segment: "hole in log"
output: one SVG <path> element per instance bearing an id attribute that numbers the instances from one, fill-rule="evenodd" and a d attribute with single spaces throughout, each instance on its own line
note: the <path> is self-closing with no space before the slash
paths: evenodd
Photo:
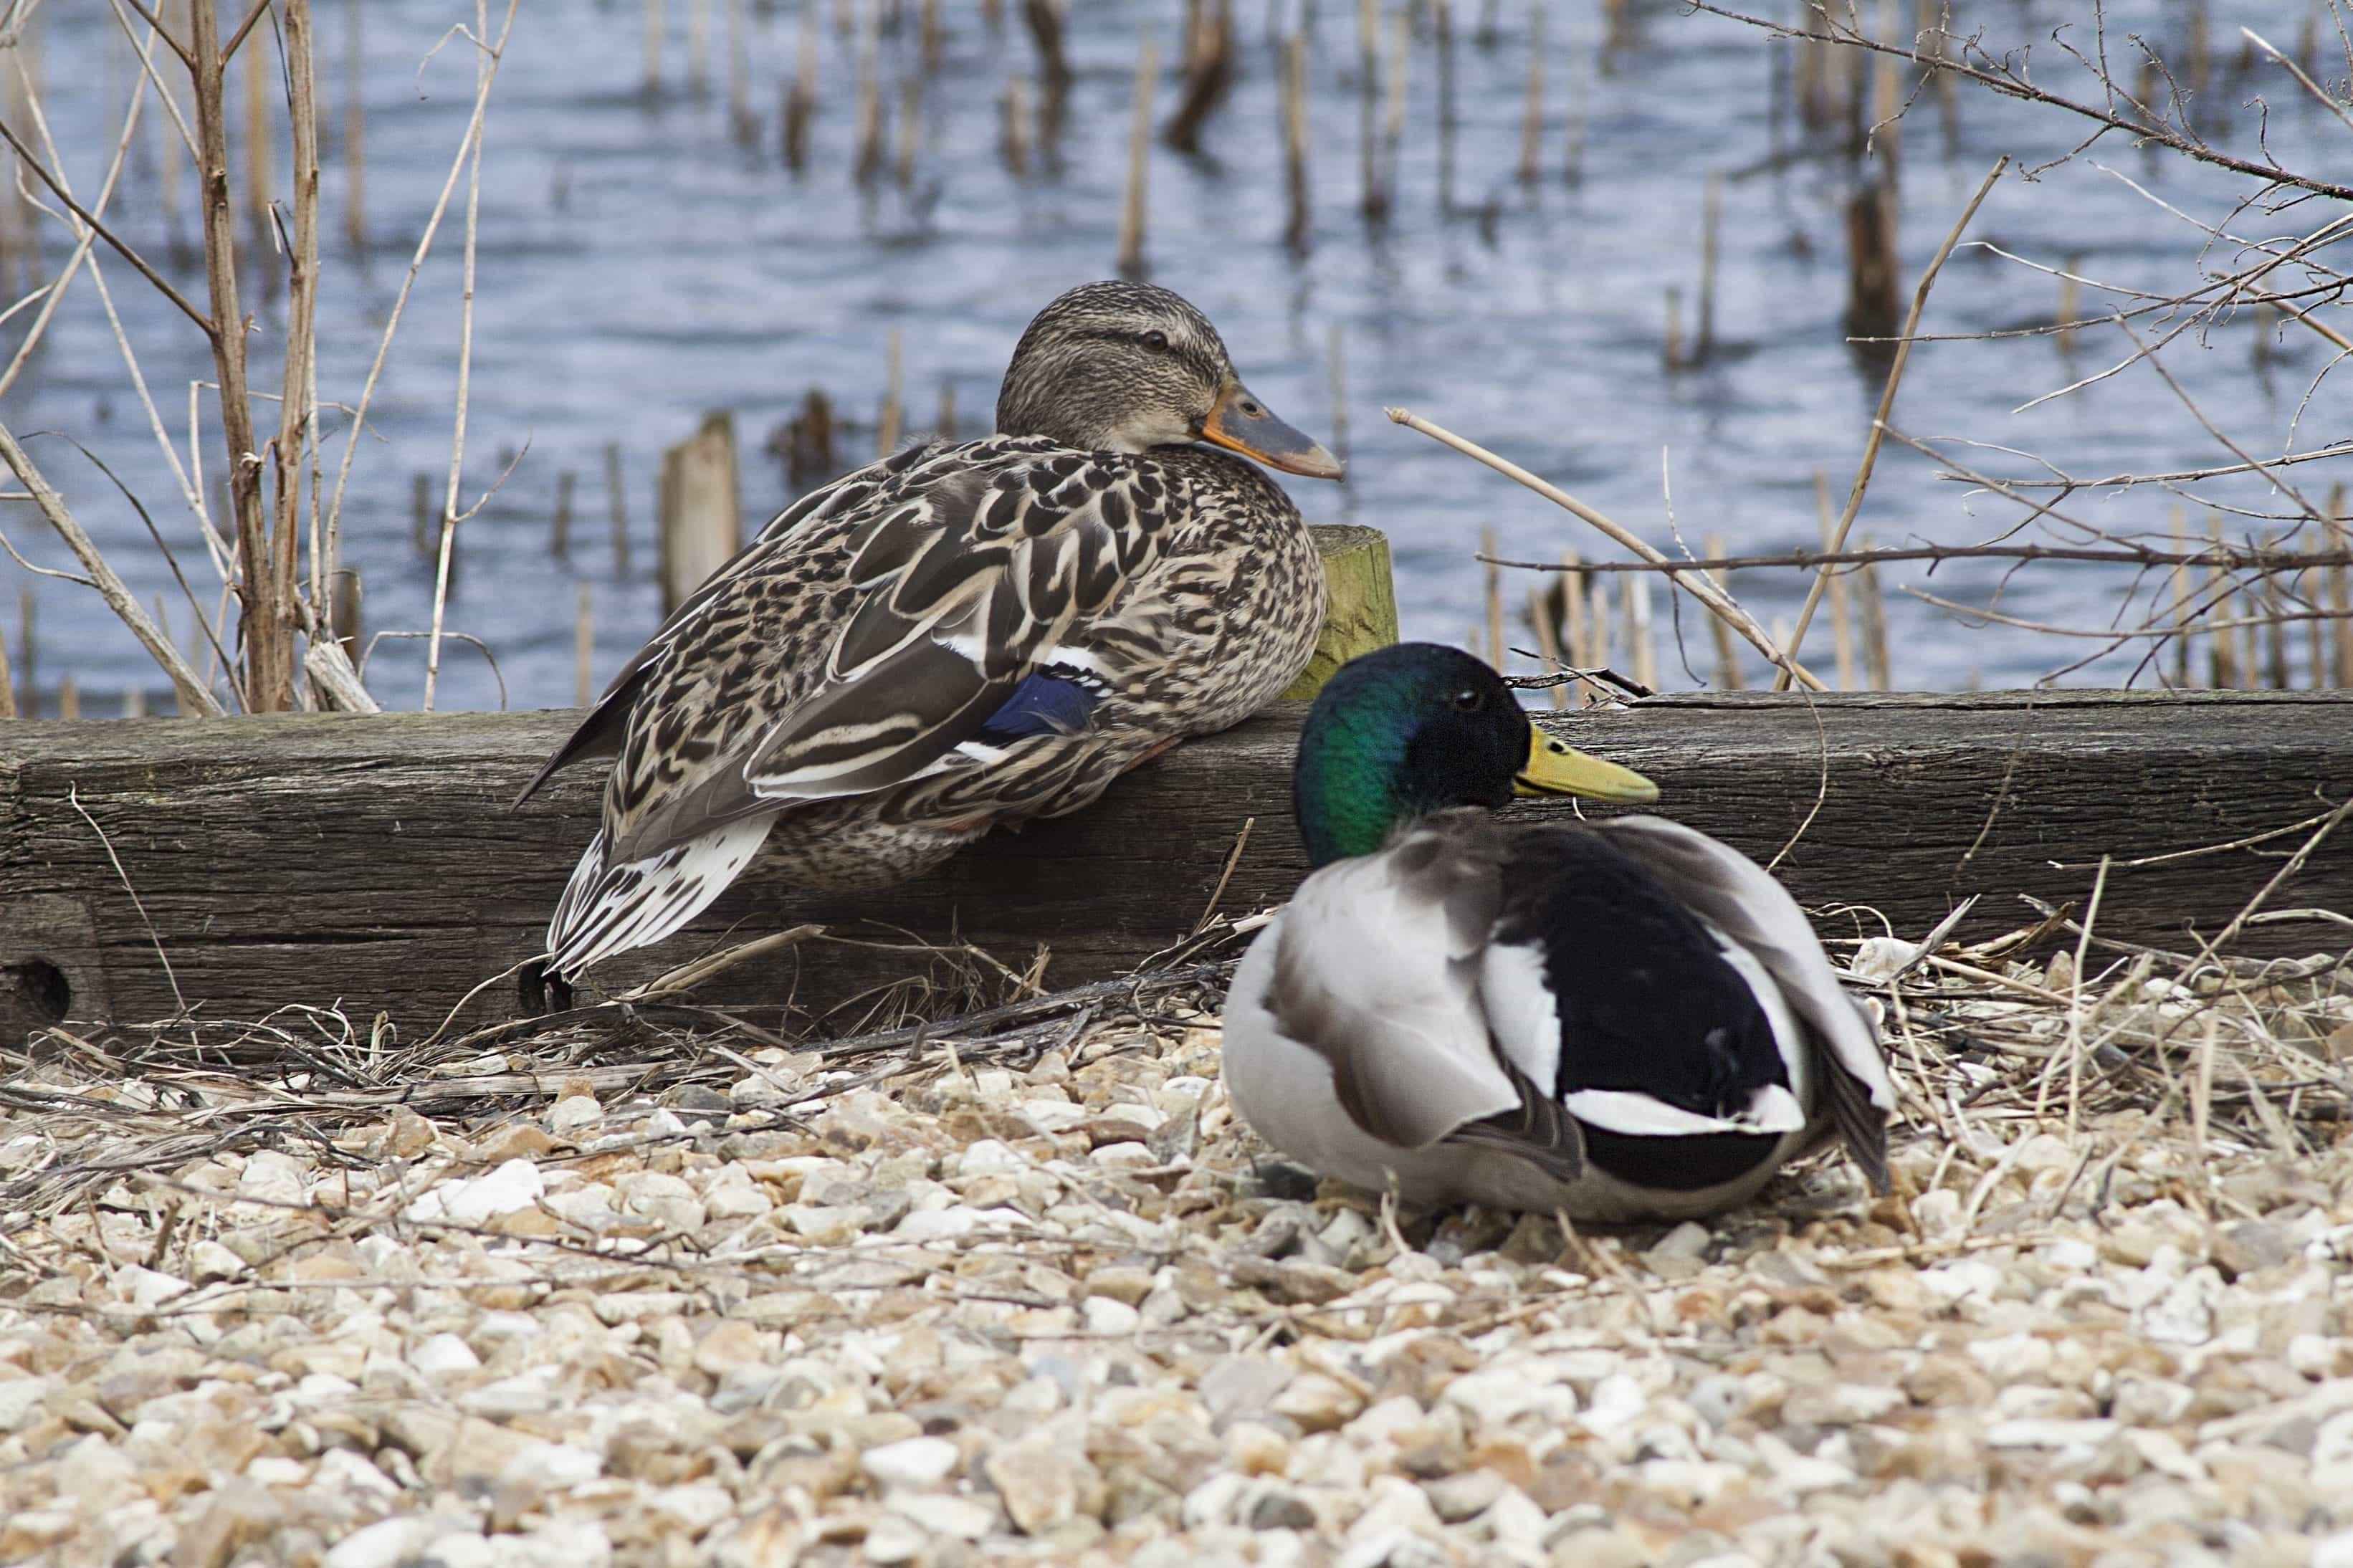
<path id="1" fill-rule="evenodd" d="M 544 958 L 535 958 L 521 967 L 518 978 L 518 1002 L 524 1017 L 541 1017 L 554 1012 L 566 1012 L 574 1008 L 574 989 L 567 981 L 549 971 Z"/>
<path id="2" fill-rule="evenodd" d="M 63 970 L 48 960 L 34 957 L 4 970 L 38 1026 L 45 1026 L 61 1022 L 69 1014 L 73 997 L 70 984 Z"/>

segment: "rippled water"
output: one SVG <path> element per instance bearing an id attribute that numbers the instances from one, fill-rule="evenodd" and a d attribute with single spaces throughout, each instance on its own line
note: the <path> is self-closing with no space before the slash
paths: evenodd
<path id="1" fill-rule="evenodd" d="M 1436 55 L 1418 2 L 1391 214 L 1376 226 L 1359 213 L 1357 8 L 1311 5 L 1313 233 L 1303 254 L 1288 247 L 1270 7 L 1240 0 L 1240 79 L 1195 158 L 1153 150 L 1148 269 L 1211 314 L 1252 386 L 1302 428 L 1339 435 L 1330 353 L 1345 353 L 1345 488 L 1287 481 L 1313 518 L 1377 524 L 1394 539 L 1408 633 L 1460 641 L 1482 617 L 1482 529 L 1513 556 L 1596 551 L 1597 537 L 1545 502 L 1380 416 L 1402 404 L 1494 447 L 1664 544 L 1672 516 L 1693 544 L 1714 531 L 1744 551 L 1812 543 L 1818 470 L 1842 498 L 1882 378 L 1844 343 L 1844 203 L 1858 166 L 1793 123 L 1771 44 L 1743 26 L 1637 0 L 1614 40 L 1596 3 L 1550 6 L 1540 179 L 1517 179 L 1531 7 L 1457 0 L 1454 210 L 1440 210 Z M 998 156 L 1000 96 L 1037 58 L 1018 22 L 995 31 L 973 0 L 944 4 L 944 60 L 923 87 L 911 183 L 854 178 L 856 44 L 820 4 L 822 90 L 807 173 L 784 167 L 777 130 L 801 10 L 752 0 L 736 19 L 754 138 L 730 124 L 728 0 L 670 0 L 656 91 L 648 92 L 641 5 L 523 5 L 491 103 L 484 168 L 466 489 L 470 497 L 523 454 L 464 541 L 450 625 L 492 647 L 515 706 L 572 701 L 578 583 L 589 585 L 600 683 L 658 622 L 651 511 L 659 452 L 712 408 L 736 415 L 750 523 L 789 499 L 783 468 L 762 443 L 813 385 L 849 420 L 843 461 L 871 456 L 892 329 L 901 331 L 910 429 L 927 427 L 944 387 L 973 434 L 1020 325 L 1060 288 L 1113 271 L 1140 23 L 1160 40 L 1159 114 L 1172 107 L 1178 6 L 1079 3 L 1069 42 L 1077 73 L 1059 162 L 1017 177 Z M 410 253 L 462 136 L 474 66 L 448 0 L 318 0 L 327 143 L 321 395 L 355 399 Z M 2047 338 L 1930 344 L 1913 358 L 1896 417 L 1905 430 L 2034 448 L 2081 474 L 2180 469 L 2229 459 L 2146 366 L 2022 416 L 2012 408 L 2120 356 L 2121 337 L 2086 331 L 2068 353 Z M 2168 294 L 2235 255 L 2149 197 L 2219 224 L 2243 183 L 2106 141 L 2068 165 L 1999 186 L 1971 233 L 2033 260 Z M 370 631 L 423 627 L 432 570 L 411 542 L 412 476 L 447 470 L 457 349 L 459 236 L 452 213 L 410 305 L 355 468 L 343 541 L 365 579 Z M 16 431 L 61 430 L 89 445 L 150 508 L 195 577 L 203 558 L 86 279 L 1 412 Z M 2083 121 L 1962 90 L 1948 125 L 1930 93 L 1903 132 L 1901 248 L 1906 289 L 1998 153 L 2038 163 L 2083 138 Z M 107 8 L 91 1 L 40 13 L 44 103 L 77 191 L 94 191 L 114 142 L 133 61 Z M 2324 345 L 2298 332 L 2258 364 L 2259 324 L 2245 316 L 2168 350 L 2168 364 L 2230 435 L 2275 453 Z M 2274 152 L 2316 165 L 2345 132 L 2270 68 L 2234 75 L 2242 21 L 2289 41 L 2302 0 L 2207 6 L 2217 69 L 2192 113 L 2215 141 L 2252 149 L 2263 95 Z M 2077 655 L 2080 644 L 1958 624 L 1894 591 L 1921 569 L 1888 574 L 1898 684 L 2024 683 Z M 37 584 L 41 684 L 71 671 L 98 714 L 129 684 L 166 692 L 138 648 L 87 591 Z M 1881 542 L 1980 540 L 2014 514 L 1891 447 L 1861 524 Z M 2060 285 L 1982 250 L 1962 251 L 1936 288 L 1930 331 L 1980 331 L 2051 320 Z M 142 366 L 184 443 L 187 382 L 211 374 L 195 331 L 117 260 L 106 271 Z M 69 445 L 44 438 L 32 450 L 146 599 L 173 586 L 134 512 Z M 153 110 L 113 210 L 122 233 L 196 297 L 184 164 L 177 227 L 161 198 Z M 1725 176 L 1716 353 L 1697 369 L 1663 365 L 1667 289 L 1692 332 L 1704 177 Z M 2010 583 L 2003 607 L 2026 618 L 2099 624 L 2120 578 L 2098 570 L 2038 567 Z M 2080 90 L 2047 35 L 2090 26 L 2087 5 L 1965 5 L 1956 28 L 2037 40 L 2037 77 Z M 363 7 L 366 247 L 344 239 L 347 31 Z M 912 0 L 878 47 L 895 163 L 903 83 L 923 76 Z M 389 707 L 421 696 L 422 647 L 384 641 L 367 676 Z M 2170 498 L 2151 488 L 2077 504 L 2105 527 L 2164 529 Z M 2111 5 L 2114 48 L 2133 30 L 2173 47 L 2189 6 Z M 621 574 L 609 543 L 603 450 L 620 447 L 634 570 Z M 441 705 L 491 706 L 501 697 L 484 661 L 452 650 Z M 1767 622 L 1792 615 L 1804 580 L 1758 570 L 1734 585 Z M 571 559 L 551 557 L 548 520 L 563 472 L 578 475 Z M 1937 572 L 1936 593 L 1981 600 L 2000 567 L 1958 562 Z M 47 565 L 63 555 L 24 508 L 0 515 L 16 546 Z M 2298 444 L 2344 434 L 2344 404 L 2324 382 Z M 2234 234 L 2303 232 L 2327 218 L 2316 204 L 2276 218 L 2242 214 Z M 1695 619 L 1690 668 L 1712 668 Z M 273 299 L 255 341 L 277 342 Z"/>

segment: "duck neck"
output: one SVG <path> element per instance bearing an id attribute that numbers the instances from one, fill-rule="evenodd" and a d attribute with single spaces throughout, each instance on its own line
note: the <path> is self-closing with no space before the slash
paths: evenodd
<path id="1" fill-rule="evenodd" d="M 1302 749 L 1293 775 L 1294 818 L 1312 865 L 1317 868 L 1339 860 L 1377 853 L 1398 825 L 1420 812 L 1400 786 L 1406 761 L 1403 739 L 1353 729 L 1326 729 Z"/>

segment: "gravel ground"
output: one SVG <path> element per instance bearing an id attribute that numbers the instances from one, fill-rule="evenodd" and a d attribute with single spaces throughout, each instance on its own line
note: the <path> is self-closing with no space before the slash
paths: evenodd
<path id="1" fill-rule="evenodd" d="M 1852 960 L 1885 1006 L 1906 1100 L 1895 1196 L 1871 1202 L 1842 1163 L 1801 1168 L 1715 1226 L 1565 1237 L 1549 1218 L 1398 1213 L 1267 1162 L 1219 1092 L 1218 1027 L 1198 987 L 1032 1009 L 1008 1025 L 819 1052 L 711 1034 L 686 1042 L 596 1017 L 540 1035 L 391 1054 L 334 1015 L 293 1015 L 238 1037 L 47 1037 L 0 1079 L 0 1563 L 230 1565 L 1084 1563 L 1152 1564 L 2319 1563 L 2353 1564 L 2353 1145 L 2343 1139 L 2353 986 L 2331 963 L 2197 970 L 2145 952 L 2020 963 L 1988 949 L 1931 955 L 1882 940 Z"/>

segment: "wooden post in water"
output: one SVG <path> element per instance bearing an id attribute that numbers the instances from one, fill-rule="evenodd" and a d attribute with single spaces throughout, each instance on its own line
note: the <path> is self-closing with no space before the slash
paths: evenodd
<path id="1" fill-rule="evenodd" d="M 675 608 L 741 548 L 742 537 L 735 440 L 732 414 L 722 411 L 707 415 L 695 436 L 664 451 L 659 494 L 660 581 L 665 615 Z"/>
<path id="2" fill-rule="evenodd" d="M 1399 632 L 1388 542 L 1377 530 L 1353 526 L 1324 526 L 1314 529 L 1315 543 L 1322 560 L 1330 600 L 1324 622 L 1310 665 L 1283 694 L 1285 700 L 1311 699 L 1341 666 L 1356 657 L 1398 642 Z"/>

